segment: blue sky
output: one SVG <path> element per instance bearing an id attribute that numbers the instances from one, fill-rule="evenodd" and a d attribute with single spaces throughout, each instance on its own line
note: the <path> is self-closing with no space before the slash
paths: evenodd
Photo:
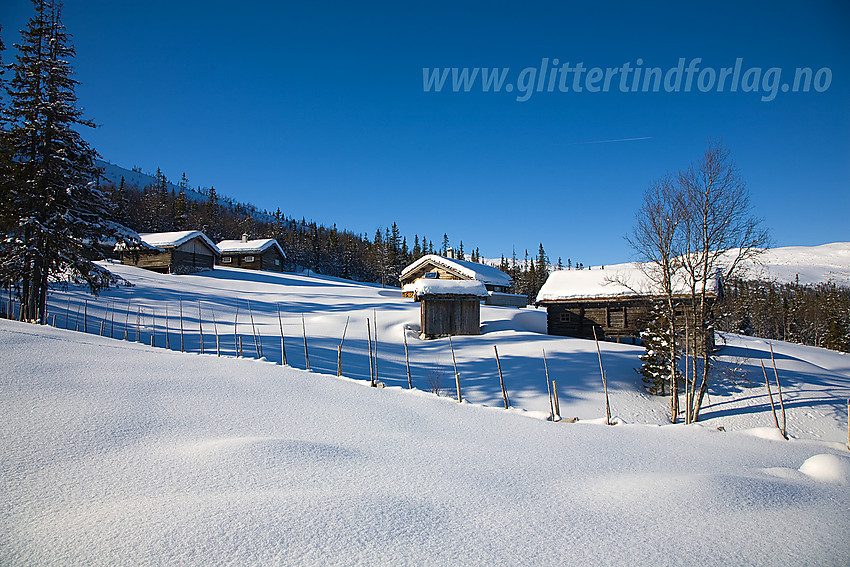
<path id="1" fill-rule="evenodd" d="M 185 171 L 193 187 L 214 185 L 220 193 L 269 209 L 369 234 L 396 221 L 411 243 L 414 233 L 439 243 L 443 234 L 487 256 L 534 253 L 541 241 L 552 259 L 593 264 L 615 263 L 632 257 L 623 238 L 630 230 L 644 190 L 652 180 L 698 159 L 710 140 L 723 140 L 748 184 L 755 212 L 772 232 L 775 245 L 813 245 L 850 239 L 850 9 L 845 2 L 789 2 L 639 3 L 605 3 L 429 2 L 407 7 L 400 3 L 357 5 L 345 2 L 120 2 L 66 1 L 63 20 L 75 39 L 79 102 L 101 127 L 82 133 L 104 158 L 121 166 L 163 171 L 174 181 Z M 701 59 L 696 70 L 731 68 L 740 57 L 743 69 L 780 67 L 782 83 L 790 82 L 797 67 L 830 70 L 830 82 L 823 92 L 781 92 L 765 103 L 767 91 L 681 92 L 620 92 L 615 76 L 608 92 L 534 92 L 526 102 L 517 102 L 517 79 L 524 67 L 539 68 L 544 58 L 599 68 L 631 66 L 675 68 L 680 58 Z M 480 81 L 467 92 L 424 92 L 422 67 L 508 68 L 514 92 L 482 92 Z M 32 11 L 26 0 L 6 0 L 0 8 L 4 42 L 10 47 Z"/>

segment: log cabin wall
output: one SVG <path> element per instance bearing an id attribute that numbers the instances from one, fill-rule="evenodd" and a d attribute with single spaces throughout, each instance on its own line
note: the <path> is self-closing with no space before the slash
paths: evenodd
<path id="1" fill-rule="evenodd" d="M 476 297 L 454 296 L 423 296 L 420 301 L 420 327 L 422 336 L 426 338 L 433 338 L 454 335 L 475 335 L 480 334 L 480 299 Z"/>
<path id="2" fill-rule="evenodd" d="M 546 303 L 547 313 L 547 334 L 588 339 L 594 339 L 593 331 L 595 326 L 598 338 L 640 345 L 640 333 L 647 328 L 653 300 L 644 298 L 616 300 L 597 300 L 567 301 Z M 694 330 L 693 316 L 680 302 L 680 306 L 676 309 L 677 327 L 683 334 L 687 322 L 688 329 Z M 701 355 L 703 351 L 702 339 L 696 344 L 696 354 Z M 713 333 L 709 333 L 709 350 L 715 349 Z M 694 349 L 692 344 L 689 350 L 693 355 Z"/>

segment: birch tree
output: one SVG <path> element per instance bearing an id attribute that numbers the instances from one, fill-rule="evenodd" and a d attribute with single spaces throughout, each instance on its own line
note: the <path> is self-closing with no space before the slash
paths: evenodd
<path id="1" fill-rule="evenodd" d="M 766 250 L 769 245 L 768 231 L 761 226 L 761 221 L 753 215 L 748 190 L 726 148 L 719 144 L 710 144 L 700 161 L 679 172 L 677 183 L 677 192 L 683 211 L 683 222 L 679 224 L 682 267 L 690 291 L 695 337 L 694 345 L 703 344 L 700 369 L 696 364 L 692 367 L 690 391 L 694 393 L 698 377 L 700 381 L 699 391 L 688 400 L 686 418 L 687 422 L 698 421 L 703 398 L 709 383 L 711 353 L 706 347 L 711 341 L 714 331 L 711 308 L 708 299 L 715 281 L 724 282 L 736 276 L 744 263 L 755 258 Z"/>

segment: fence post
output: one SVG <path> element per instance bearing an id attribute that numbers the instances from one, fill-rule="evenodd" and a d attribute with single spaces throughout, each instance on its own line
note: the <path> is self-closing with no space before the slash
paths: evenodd
<path id="1" fill-rule="evenodd" d="M 499 375 L 501 390 L 502 390 L 503 398 L 505 409 L 509 409 L 509 402 L 506 390 L 503 379 L 502 371 L 499 358 L 497 347 L 498 346 L 494 345 L 494 350 L 496 358 Z"/>
<path id="2" fill-rule="evenodd" d="M 406 329 L 403 328 L 404 347 L 405 353 L 405 358 L 407 374 L 409 389 L 412 389 L 412 381 L 409 361 L 408 346 L 406 335 Z"/>
<path id="3" fill-rule="evenodd" d="M 459 375 L 456 364 L 455 356 L 452 343 L 451 336 L 449 336 L 450 347 L 451 351 L 456 380 L 456 387 L 457 391 L 458 403 L 462 403 L 462 398 L 460 380 Z"/>
<path id="4" fill-rule="evenodd" d="M 310 370 L 309 356 L 308 351 L 308 347 L 304 314 L 302 312 L 301 316 L 302 320 L 302 325 L 304 346 L 306 367 L 306 370 Z"/>

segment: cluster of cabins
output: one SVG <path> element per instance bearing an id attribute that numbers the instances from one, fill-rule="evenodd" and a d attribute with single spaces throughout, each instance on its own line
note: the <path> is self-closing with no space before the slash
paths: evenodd
<path id="1" fill-rule="evenodd" d="M 224 240 L 215 245 L 202 231 L 179 231 L 169 232 L 140 234 L 143 246 L 132 249 L 118 249 L 122 263 L 139 267 L 162 273 L 182 274 L 211 269 L 216 265 L 233 266 L 246 269 L 282 271 L 285 254 L 275 239 L 261 239 L 249 240 L 248 235 L 244 233 L 241 240 Z"/>
<path id="2" fill-rule="evenodd" d="M 653 304 L 659 299 L 645 274 L 635 264 L 606 270 L 596 269 L 556 271 L 550 275 L 537 296 L 535 305 L 547 308 L 547 334 L 592 339 L 638 342 L 641 333 L 647 326 Z M 431 254 L 421 257 L 405 268 L 400 275 L 403 295 L 420 303 L 420 329 L 423 338 L 480 334 L 480 304 L 507 307 L 525 307 L 528 297 L 509 293 L 513 281 L 509 275 L 491 266 L 454 258 L 450 251 L 448 257 Z M 200 231 L 141 234 L 143 245 L 137 248 L 120 250 L 122 262 L 162 273 L 187 273 L 213 268 L 218 265 L 258 270 L 282 271 L 285 254 L 275 239 L 249 239 L 246 234 L 239 240 L 224 240 L 216 244 Z M 677 291 L 679 304 L 687 304 L 688 298 L 684 288 Z M 719 293 L 719 281 L 713 281 L 710 288 L 711 299 Z M 676 311 L 685 326 L 686 310 Z"/>

